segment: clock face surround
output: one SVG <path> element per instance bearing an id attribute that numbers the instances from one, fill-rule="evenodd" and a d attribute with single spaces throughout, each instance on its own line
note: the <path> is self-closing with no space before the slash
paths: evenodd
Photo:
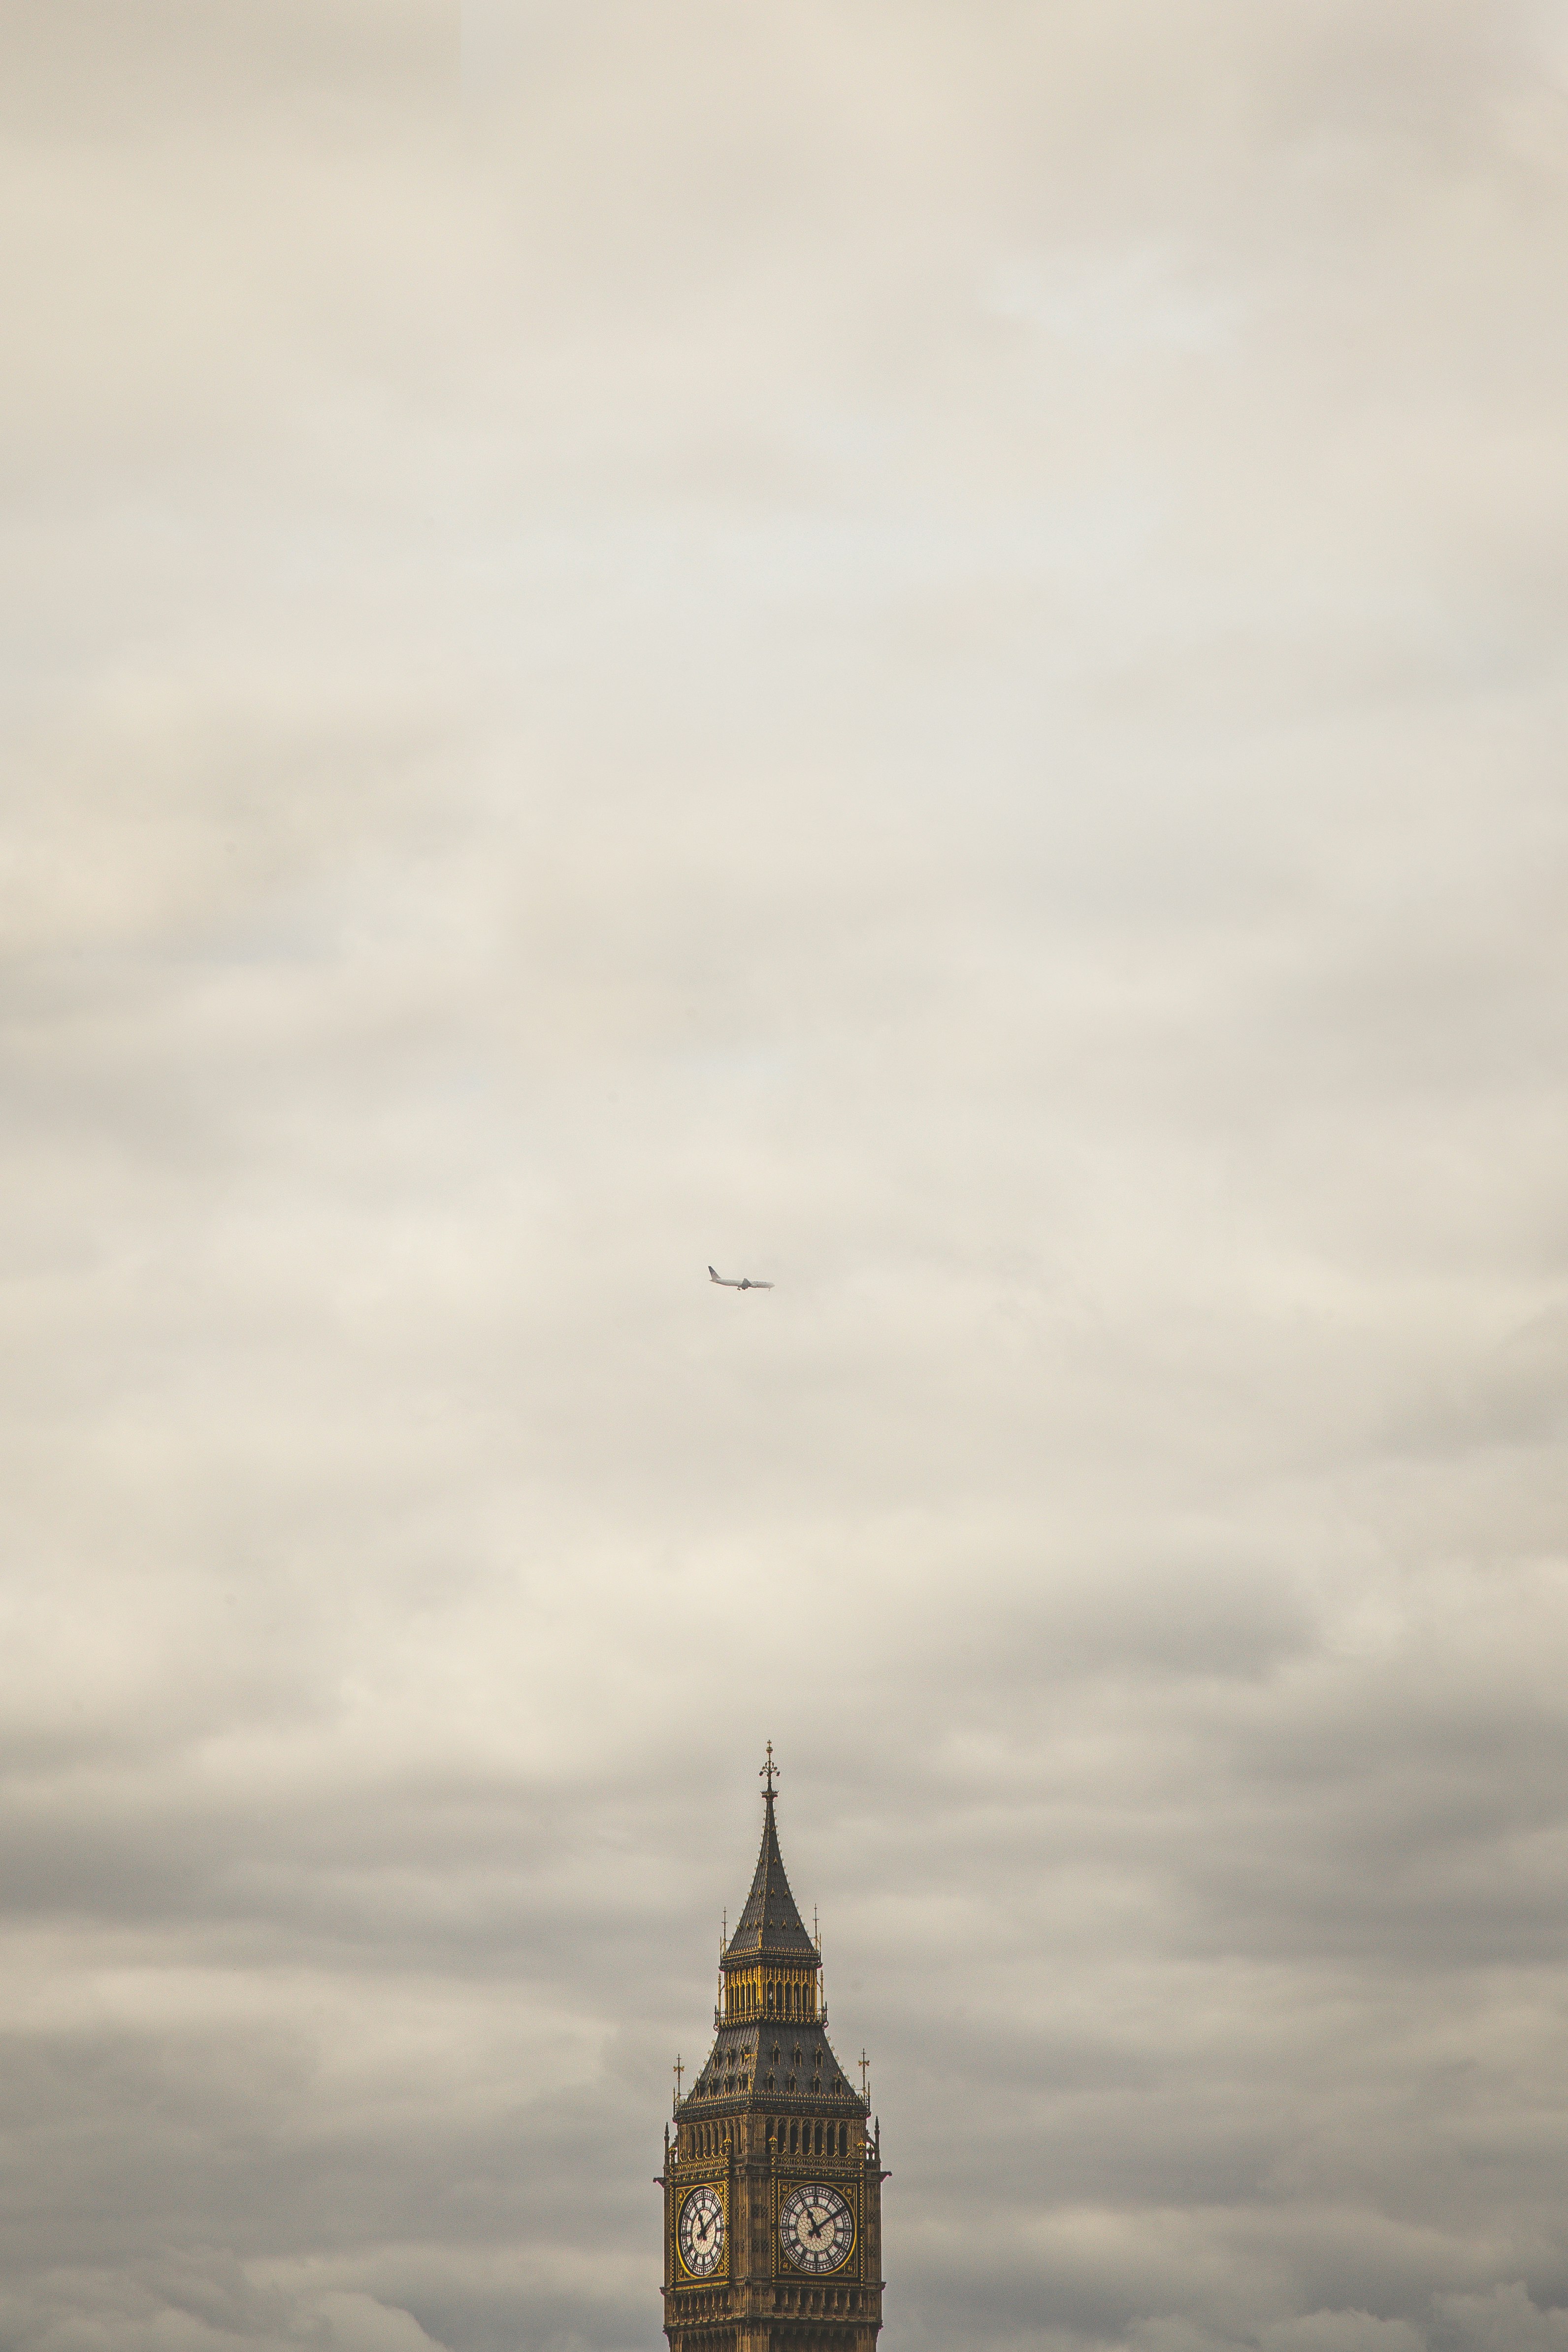
<path id="1" fill-rule="evenodd" d="M 780 2209 L 779 2233 L 783 2252 L 793 2268 L 818 2275 L 837 2270 L 847 2260 L 856 2241 L 853 2211 L 841 2195 L 825 2183 L 806 2183 L 795 2189 Z"/>
<path id="2" fill-rule="evenodd" d="M 720 2263 L 724 2246 L 725 2228 L 723 2205 L 714 2189 L 700 2185 L 689 2193 L 681 2206 L 677 2230 L 678 2242 L 682 2262 L 689 2275 L 705 2278 L 711 2275 Z"/>

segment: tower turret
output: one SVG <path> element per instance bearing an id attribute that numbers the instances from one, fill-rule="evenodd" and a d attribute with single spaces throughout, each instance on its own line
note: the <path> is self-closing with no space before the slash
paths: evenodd
<path id="1" fill-rule="evenodd" d="M 815 1938 L 805 1928 L 786 1876 L 777 1835 L 772 1742 L 768 1742 L 768 1762 L 763 1768 L 765 1812 L 761 1845 L 750 1893 L 721 1958 L 724 2019 L 814 2020 L 818 2016 L 821 1957 Z"/>

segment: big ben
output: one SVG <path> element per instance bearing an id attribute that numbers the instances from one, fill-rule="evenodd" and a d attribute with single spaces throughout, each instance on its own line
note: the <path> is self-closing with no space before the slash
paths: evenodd
<path id="1" fill-rule="evenodd" d="M 666 2129 L 664 2327 L 671 2352 L 874 2352 L 882 2306 L 879 2128 L 869 2129 L 868 2101 L 853 2085 L 828 2040 L 818 1943 L 805 1928 L 785 1875 L 777 1834 L 772 1742 L 763 1771 L 764 1818 L 756 1873 L 734 1932 L 722 1946 L 714 2042 L 684 2095 L 678 2074 L 673 2126 Z"/>

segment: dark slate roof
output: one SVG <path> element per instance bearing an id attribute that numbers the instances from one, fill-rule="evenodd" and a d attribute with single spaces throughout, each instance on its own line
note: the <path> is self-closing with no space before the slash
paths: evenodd
<path id="1" fill-rule="evenodd" d="M 808 2100 L 814 2113 L 866 2113 L 865 2105 L 832 2047 L 822 2021 L 753 2019 L 722 2024 L 707 2057 L 676 2111 L 681 2121 L 695 2121 L 741 2111 L 782 2107 L 798 2112 L 801 2102 Z M 801 2051 L 801 2065 L 794 2063 L 795 2050 Z M 772 2057 L 774 2047 L 781 2053 L 776 2063 Z M 766 2086 L 771 2073 L 774 2087 Z"/>
<path id="2" fill-rule="evenodd" d="M 773 1794 L 770 1787 L 765 1799 L 765 1818 L 760 1853 L 750 1893 L 724 1956 L 725 1967 L 742 1966 L 760 1956 L 820 1965 L 816 1945 L 805 1927 L 785 1875 L 776 1832 Z"/>

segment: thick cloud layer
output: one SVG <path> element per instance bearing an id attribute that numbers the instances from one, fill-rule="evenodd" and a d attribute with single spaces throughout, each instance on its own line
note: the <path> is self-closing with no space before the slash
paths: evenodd
<path id="1" fill-rule="evenodd" d="M 701 2054 L 721 1912 L 749 1882 L 762 1740 L 777 1742 L 791 1877 L 822 1918 L 836 2042 L 868 2053 L 885 2141 L 891 2352 L 1563 2352 L 1568 2346 L 1568 1922 L 1563 706 L 1568 18 L 1545 5 L 689 5 L 420 8 L 65 5 L 6 13 L 5 1015 L 5 1544 L 0 1827 L 0 2341 L 9 2352 L 565 2352 L 658 2342 L 657 2158 L 675 2053 Z M 707 1263 L 777 1282 L 756 1298 L 712 1290 Z"/>

